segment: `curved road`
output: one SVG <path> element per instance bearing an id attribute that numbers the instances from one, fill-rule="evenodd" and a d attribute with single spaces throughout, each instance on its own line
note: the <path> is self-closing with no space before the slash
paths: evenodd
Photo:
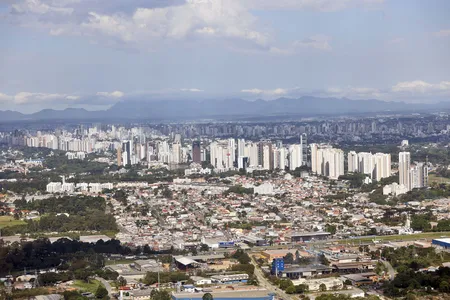
<path id="1" fill-rule="evenodd" d="M 381 261 L 386 268 L 387 268 L 389 276 L 391 281 L 395 278 L 395 275 L 396 273 L 394 269 L 390 263 L 390 262 L 382 260 Z"/>
<path id="2" fill-rule="evenodd" d="M 112 297 L 112 288 L 108 281 L 107 281 L 104 279 L 100 277 L 95 277 L 95 279 L 101 282 L 104 286 L 108 292 L 108 295 L 111 299 Z"/>

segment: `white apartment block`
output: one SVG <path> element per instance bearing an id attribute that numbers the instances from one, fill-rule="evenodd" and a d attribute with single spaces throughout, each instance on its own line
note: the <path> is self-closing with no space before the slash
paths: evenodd
<path id="1" fill-rule="evenodd" d="M 335 149 L 328 145 L 311 144 L 312 172 L 321 175 L 328 177 L 331 179 L 338 179 L 339 176 L 344 175 L 344 152 L 340 149 Z"/>
<path id="2" fill-rule="evenodd" d="M 351 150 L 348 154 L 348 172 L 358 172 L 364 174 L 369 175 L 371 179 L 379 181 L 383 178 L 391 177 L 391 158 L 390 154 L 378 153 L 374 154 L 366 152 L 357 153 Z"/>
<path id="3" fill-rule="evenodd" d="M 398 166 L 399 176 L 399 183 L 400 185 L 404 185 L 407 189 L 409 192 L 412 188 L 411 189 L 410 171 L 411 161 L 411 157 L 409 152 L 400 152 L 399 155 L 399 162 Z"/>

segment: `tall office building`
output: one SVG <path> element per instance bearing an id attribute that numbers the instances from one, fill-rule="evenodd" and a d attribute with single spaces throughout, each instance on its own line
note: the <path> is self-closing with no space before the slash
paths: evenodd
<path id="1" fill-rule="evenodd" d="M 259 142 L 257 146 L 258 152 L 258 166 L 266 170 L 269 170 L 273 168 L 273 151 L 272 147 L 273 147 L 272 143 L 268 142 Z"/>
<path id="2" fill-rule="evenodd" d="M 371 179 L 379 181 L 383 178 L 388 178 L 391 174 L 391 154 L 377 153 L 375 154 L 364 152 L 357 153 L 353 151 L 348 152 L 348 172 L 358 172 L 364 174 L 369 175 Z"/>
<path id="3" fill-rule="evenodd" d="M 210 144 L 210 163 L 216 168 L 220 170 L 228 170 L 233 167 L 234 161 L 231 154 L 235 152 L 233 147 L 234 143 L 230 143 L 229 139 L 224 141 L 214 142 Z"/>
<path id="4" fill-rule="evenodd" d="M 235 139 L 231 138 L 229 139 L 228 140 L 228 154 L 229 158 L 231 161 L 231 166 L 233 166 L 234 162 L 237 161 L 236 158 L 236 154 Z"/>
<path id="5" fill-rule="evenodd" d="M 176 164 L 180 164 L 182 161 L 181 156 L 182 158 L 181 148 L 181 144 L 177 142 L 172 145 L 172 163 Z"/>
<path id="6" fill-rule="evenodd" d="M 302 145 L 295 144 L 289 146 L 289 168 L 290 170 L 294 170 L 299 167 L 303 165 L 302 146 Z"/>
<path id="7" fill-rule="evenodd" d="M 120 146 L 118 149 L 117 147 L 117 164 L 118 166 L 122 166 L 122 150 Z"/>
<path id="8" fill-rule="evenodd" d="M 247 148 L 248 149 L 249 165 L 253 167 L 257 167 L 259 164 L 259 157 L 258 153 L 259 149 L 258 145 L 254 143 L 250 143 Z"/>
<path id="9" fill-rule="evenodd" d="M 372 180 L 373 179 L 379 181 L 384 178 L 390 177 L 391 175 L 391 154 L 377 153 L 372 156 L 373 162 Z"/>
<path id="10" fill-rule="evenodd" d="M 124 166 L 131 165 L 132 163 L 133 146 L 133 142 L 131 141 L 125 141 L 122 146 L 122 162 Z"/>
<path id="11" fill-rule="evenodd" d="M 331 179 L 338 179 L 340 175 L 344 175 L 344 153 L 341 149 L 327 148 L 323 149 L 318 149 L 318 156 L 321 161 L 321 175 L 328 177 Z"/>
<path id="12" fill-rule="evenodd" d="M 245 154 L 245 140 L 243 139 L 238 139 L 238 150 L 237 157 L 247 156 Z"/>
<path id="13" fill-rule="evenodd" d="M 410 152 L 400 152 L 399 155 L 399 162 L 398 166 L 399 176 L 399 183 L 400 185 L 404 185 L 407 189 L 409 192 L 412 188 L 411 189 L 410 171 L 411 161 Z"/>
<path id="14" fill-rule="evenodd" d="M 411 168 L 410 173 L 411 189 L 418 188 L 423 188 L 428 187 L 428 165 L 424 163 L 417 163 L 416 165 Z"/>
<path id="15" fill-rule="evenodd" d="M 200 164 L 202 160 L 201 159 L 201 145 L 200 141 L 194 141 L 192 145 L 192 161 Z"/>
<path id="16" fill-rule="evenodd" d="M 312 144 L 310 144 L 311 154 L 311 166 L 312 172 L 317 174 L 319 170 L 318 165 L 319 167 L 318 158 L 318 153 L 319 145 L 314 143 Z"/>
<path id="17" fill-rule="evenodd" d="M 301 164 L 303 165 L 307 165 L 308 161 L 308 148 L 307 139 L 307 135 L 306 133 L 302 133 L 300 137 L 300 145 L 302 154 L 301 155 L 302 159 L 301 160 Z"/>
<path id="18" fill-rule="evenodd" d="M 342 150 L 333 148 L 328 145 L 323 145 L 311 144 L 311 162 L 312 172 L 321 175 L 328 177 L 332 179 L 338 179 L 339 176 L 344 175 L 344 153 Z"/>
<path id="19" fill-rule="evenodd" d="M 354 151 L 350 151 L 348 154 L 348 172 L 355 173 L 353 172 L 358 172 L 358 156 L 356 152 Z"/>
<path id="20" fill-rule="evenodd" d="M 276 169 L 284 170 L 286 165 L 286 152 L 284 147 L 280 147 L 282 148 L 274 148 L 273 151 L 273 168 Z"/>
<path id="21" fill-rule="evenodd" d="M 239 170 L 242 169 L 246 170 L 248 162 L 248 158 L 244 156 L 239 156 L 238 159 L 238 168 Z"/>

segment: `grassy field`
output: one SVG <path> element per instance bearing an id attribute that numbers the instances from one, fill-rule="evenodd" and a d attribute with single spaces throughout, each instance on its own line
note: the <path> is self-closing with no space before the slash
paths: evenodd
<path id="1" fill-rule="evenodd" d="M 429 174 L 429 182 L 430 184 L 434 182 L 439 183 L 437 184 L 444 183 L 450 183 L 450 179 L 448 178 L 442 177 L 435 174 Z"/>
<path id="2" fill-rule="evenodd" d="M 92 279 L 88 282 L 85 282 L 81 280 L 75 280 L 72 286 L 78 289 L 82 292 L 92 292 L 94 295 L 100 285 L 100 282 L 96 280 Z"/>
<path id="3" fill-rule="evenodd" d="M 26 224 L 25 221 L 21 220 L 16 220 L 11 216 L 0 216 L 0 229 L 6 227 L 10 226 Z"/>

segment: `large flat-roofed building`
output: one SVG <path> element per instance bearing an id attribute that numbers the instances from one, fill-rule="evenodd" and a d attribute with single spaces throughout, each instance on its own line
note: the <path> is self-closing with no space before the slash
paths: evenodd
<path id="1" fill-rule="evenodd" d="M 327 290 L 331 290 L 342 289 L 343 287 L 343 281 L 339 278 L 333 277 L 328 278 L 308 279 L 301 278 L 296 280 L 292 280 L 294 285 L 298 285 L 303 284 L 308 286 L 309 291 L 319 291 L 322 284 L 326 286 Z"/>
<path id="2" fill-rule="evenodd" d="M 215 300 L 243 300 L 247 299 L 256 300 L 274 300 L 276 296 L 267 290 L 235 290 L 237 291 L 210 292 Z M 172 300 L 202 300 L 204 293 L 172 293 Z"/>
<path id="3" fill-rule="evenodd" d="M 102 240 L 105 242 L 111 240 L 111 238 L 105 235 L 91 235 L 89 236 L 80 236 L 80 242 L 91 243 L 96 243 L 100 240 Z"/>
<path id="4" fill-rule="evenodd" d="M 282 276 L 280 277 L 286 277 L 292 279 L 306 278 L 323 275 L 324 274 L 328 274 L 332 272 L 332 268 L 324 265 L 310 265 L 312 266 L 300 267 L 293 267 L 285 268 L 282 272 Z"/>
<path id="5" fill-rule="evenodd" d="M 450 238 L 441 238 L 439 239 L 433 239 L 432 241 L 432 245 L 436 247 L 442 248 L 448 250 L 450 250 Z"/>
<path id="6" fill-rule="evenodd" d="M 314 240 L 324 240 L 328 238 L 331 234 L 328 232 L 294 232 L 289 235 L 291 242 L 304 242 Z"/>
<path id="7" fill-rule="evenodd" d="M 140 271 L 150 271 L 155 272 L 159 270 L 162 271 L 162 269 L 159 263 L 155 260 L 148 259 L 146 260 L 136 260 L 134 263 L 135 270 L 136 269 Z"/>
<path id="8" fill-rule="evenodd" d="M 253 235 L 250 235 L 246 236 L 242 236 L 242 238 L 241 238 L 244 243 L 251 244 L 257 246 L 265 246 L 269 243 L 266 242 L 268 241 L 263 238 L 258 237 Z"/>
<path id="9" fill-rule="evenodd" d="M 295 258 L 297 250 L 299 253 L 300 257 L 305 257 L 309 258 L 314 256 L 305 251 L 296 249 L 277 249 L 275 250 L 266 250 L 261 252 L 261 256 L 265 259 L 270 262 L 274 259 L 280 258 L 284 258 L 288 253 L 290 253 L 295 256 L 293 257 Z"/>
<path id="10" fill-rule="evenodd" d="M 211 276 L 211 278 L 212 282 L 216 283 L 225 284 L 230 284 L 243 282 L 247 282 L 249 278 L 249 275 L 247 274 L 229 274 L 227 275 L 215 275 Z"/>

